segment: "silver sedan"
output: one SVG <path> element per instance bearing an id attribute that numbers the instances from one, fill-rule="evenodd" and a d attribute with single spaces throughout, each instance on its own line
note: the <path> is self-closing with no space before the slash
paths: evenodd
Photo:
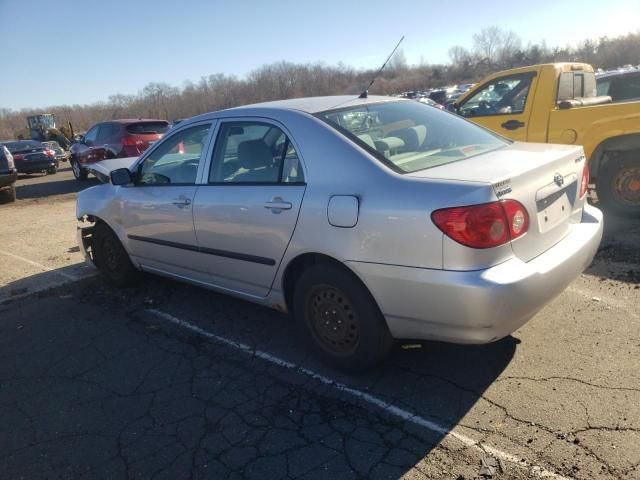
<path id="1" fill-rule="evenodd" d="M 182 122 L 139 158 L 105 161 L 95 167 L 109 182 L 80 192 L 77 202 L 79 242 L 88 257 L 114 285 L 134 282 L 138 271 L 151 272 L 212 289 L 293 314 L 303 325 L 314 348 L 331 366 L 352 371 L 365 369 L 385 358 L 395 339 L 428 339 L 461 343 L 484 343 L 498 340 L 519 328 L 556 296 L 591 263 L 602 236 L 602 213 L 585 202 L 589 174 L 582 147 L 513 143 L 456 116 L 413 101 L 382 97 L 357 98 L 344 96 L 297 99 L 248 106 L 201 115 Z"/>

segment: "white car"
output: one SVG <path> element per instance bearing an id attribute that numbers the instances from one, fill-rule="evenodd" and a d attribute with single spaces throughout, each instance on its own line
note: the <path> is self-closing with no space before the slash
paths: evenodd
<path id="1" fill-rule="evenodd" d="M 364 369 L 383 359 L 396 339 L 430 339 L 463 343 L 489 343 L 510 334 L 536 314 L 591 263 L 602 236 L 602 213 L 585 202 L 589 173 L 581 146 L 513 143 L 459 117 L 414 101 L 385 97 L 320 97 L 273 102 L 205 114 L 180 123 L 138 159 L 106 161 L 100 167 L 112 181 L 80 192 L 77 203 L 80 245 L 96 266 L 115 284 L 129 283 L 140 269 L 199 285 L 293 314 L 305 325 L 313 346 L 332 366 L 348 370 Z"/>

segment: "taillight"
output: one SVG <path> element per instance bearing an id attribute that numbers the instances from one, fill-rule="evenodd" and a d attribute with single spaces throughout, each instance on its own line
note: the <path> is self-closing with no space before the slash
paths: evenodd
<path id="1" fill-rule="evenodd" d="M 504 200 L 485 204 L 441 209 L 433 212 L 431 217 L 436 226 L 448 236 L 459 243 L 474 248 L 489 248 L 499 246 L 523 235 L 529 228 L 529 216 L 523 205 L 514 200 Z"/>
<path id="2" fill-rule="evenodd" d="M 588 163 L 587 165 L 586 162 L 583 170 L 581 183 L 580 187 L 580 191 L 579 198 L 582 199 L 587 194 L 590 177 Z"/>
<path id="3" fill-rule="evenodd" d="M 47 156 L 52 158 L 55 157 L 55 152 L 53 150 L 49 149 L 45 149 L 43 153 Z"/>
<path id="4" fill-rule="evenodd" d="M 14 160 L 22 160 L 24 159 L 24 155 L 20 154 L 14 154 L 13 157 Z"/>

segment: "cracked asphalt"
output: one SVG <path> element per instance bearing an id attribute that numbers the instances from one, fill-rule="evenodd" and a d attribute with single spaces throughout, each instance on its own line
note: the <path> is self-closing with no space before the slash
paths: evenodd
<path id="1" fill-rule="evenodd" d="M 205 290 L 146 275 L 138 287 L 121 290 L 111 288 L 81 264 L 75 243 L 74 194 L 81 185 L 69 181 L 70 173 L 64 169 L 57 176 L 20 179 L 17 204 L 0 206 L 0 220 L 13 226 L 0 232 L 0 253 L 0 478 L 81 478 L 430 478 L 479 479 L 481 457 L 499 451 L 512 458 L 494 478 L 525 479 L 554 474 L 578 479 L 640 479 L 640 223 L 607 218 L 607 235 L 593 265 L 551 304 L 512 336 L 486 346 L 462 346 L 425 342 L 421 348 L 397 348 L 384 364 L 362 376 L 347 376 L 325 369 L 309 352 L 294 321 L 285 315 Z M 227 340 L 239 342 L 297 366 L 290 368 L 198 333 L 197 329 Z M 170 315 L 195 327 L 188 329 L 166 320 Z M 323 382 L 309 371 L 337 382 Z M 403 418 L 397 411 L 410 412 L 414 418 Z"/>

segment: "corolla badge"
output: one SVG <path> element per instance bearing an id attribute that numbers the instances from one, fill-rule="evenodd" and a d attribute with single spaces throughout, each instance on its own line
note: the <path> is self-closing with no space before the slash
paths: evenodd
<path id="1" fill-rule="evenodd" d="M 557 173 L 554 176 L 554 181 L 560 188 L 564 183 L 564 178 L 561 174 Z"/>

